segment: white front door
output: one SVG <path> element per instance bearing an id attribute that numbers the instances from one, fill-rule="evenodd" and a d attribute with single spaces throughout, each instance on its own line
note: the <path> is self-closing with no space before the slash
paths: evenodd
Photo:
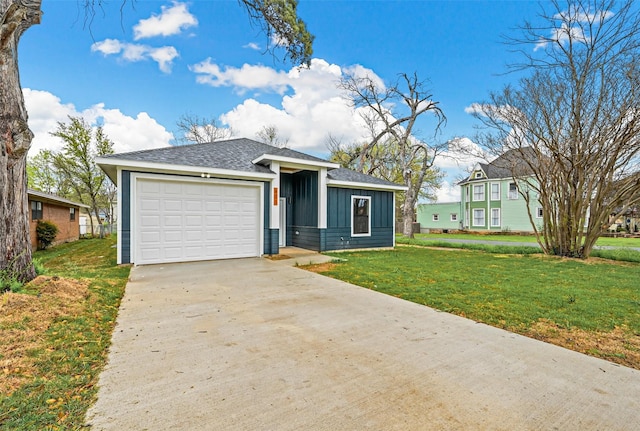
<path id="1" fill-rule="evenodd" d="M 286 215 L 286 206 L 287 198 L 279 198 L 279 219 L 280 223 L 279 234 L 279 247 L 286 247 L 286 222 L 287 224 Z"/>

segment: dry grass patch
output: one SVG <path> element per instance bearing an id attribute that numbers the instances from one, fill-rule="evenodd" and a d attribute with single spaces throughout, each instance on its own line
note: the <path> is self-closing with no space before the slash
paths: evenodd
<path id="1" fill-rule="evenodd" d="M 0 349 L 0 393 L 8 395 L 18 388 L 26 381 L 32 378 L 36 372 L 35 367 L 36 353 L 44 347 L 44 335 L 54 321 L 62 317 L 76 315 L 83 307 L 83 302 L 88 296 L 88 283 L 81 281 L 56 277 L 39 276 L 25 287 L 29 290 L 39 294 L 27 294 L 6 292 L 0 296 Z"/>
<path id="2" fill-rule="evenodd" d="M 596 331 L 587 331 L 576 328 L 563 328 L 545 319 L 541 319 L 521 333 L 524 335 L 588 355 L 600 357 L 609 361 L 633 368 L 640 369 L 640 335 L 634 333 L 625 327 L 617 327 L 610 332 Z"/>

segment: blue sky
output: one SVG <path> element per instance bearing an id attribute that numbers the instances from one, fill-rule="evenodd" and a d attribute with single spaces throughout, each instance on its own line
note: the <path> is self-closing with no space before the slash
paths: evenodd
<path id="1" fill-rule="evenodd" d="M 367 73 L 391 84 L 399 73 L 417 73 L 427 84 L 449 120 L 439 136 L 433 137 L 432 123 L 425 122 L 421 130 L 423 139 L 445 141 L 454 137 L 473 137 L 476 120 L 464 109 L 487 98 L 490 91 L 497 90 L 516 76 L 504 74 L 506 64 L 517 59 L 501 41 L 501 35 L 516 35 L 514 28 L 540 11 L 537 1 L 349 1 L 299 0 L 299 13 L 315 37 L 313 61 L 310 70 L 300 70 L 264 52 L 270 41 L 251 23 L 236 0 L 144 1 L 128 2 L 120 15 L 120 0 L 115 0 L 97 12 L 89 29 L 76 0 L 44 0 L 42 23 L 26 31 L 19 48 L 21 79 L 32 129 L 36 135 L 29 156 L 43 148 L 58 149 L 62 143 L 48 134 L 69 115 L 80 115 L 93 124 L 101 124 L 119 152 L 172 145 L 177 134 L 175 123 L 182 114 L 216 118 L 221 125 L 233 128 L 235 135 L 252 138 L 261 127 L 274 125 L 291 148 L 327 157 L 326 138 L 329 133 L 349 143 L 363 135 L 356 112 L 348 106 L 334 83 L 346 72 Z M 446 182 L 438 197 L 441 202 L 458 199 L 454 181 L 472 161 L 443 158 L 437 164 L 447 172 Z"/>

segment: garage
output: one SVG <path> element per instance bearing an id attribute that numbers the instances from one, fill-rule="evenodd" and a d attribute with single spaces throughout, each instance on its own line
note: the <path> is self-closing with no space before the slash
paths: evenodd
<path id="1" fill-rule="evenodd" d="M 261 186 L 259 182 L 188 179 L 176 179 L 152 176 L 139 176 L 133 181 L 135 190 L 134 233 L 134 261 L 138 264 L 148 264 L 261 256 Z"/>

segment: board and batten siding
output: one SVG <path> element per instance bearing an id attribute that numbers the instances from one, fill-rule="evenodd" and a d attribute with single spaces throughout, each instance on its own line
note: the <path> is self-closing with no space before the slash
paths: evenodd
<path id="1" fill-rule="evenodd" d="M 120 218 L 119 222 L 120 226 L 119 234 L 121 243 L 121 263 L 131 263 L 131 182 L 131 172 L 124 169 L 121 173 L 120 186 L 121 197 L 119 200 L 119 205 L 121 205 Z"/>
<path id="2" fill-rule="evenodd" d="M 328 209 L 327 226 L 321 245 L 323 251 L 359 248 L 382 247 L 392 247 L 394 243 L 394 193 L 389 191 L 383 191 L 329 187 L 327 195 L 327 205 Z M 352 196 L 371 196 L 370 216 L 371 220 L 371 236 L 351 237 L 351 200 Z"/>

